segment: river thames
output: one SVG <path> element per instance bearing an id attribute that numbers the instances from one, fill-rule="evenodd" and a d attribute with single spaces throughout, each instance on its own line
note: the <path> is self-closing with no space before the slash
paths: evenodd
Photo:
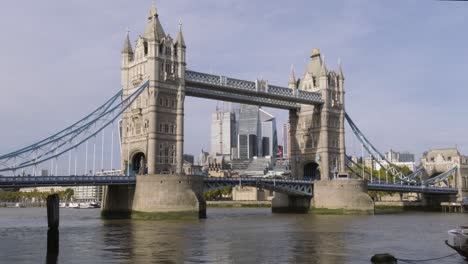
<path id="1" fill-rule="evenodd" d="M 422 259 L 447 255 L 455 252 L 444 244 L 447 235 L 447 230 L 468 222 L 465 214 L 417 213 L 386 214 L 369 216 L 271 214 L 270 208 L 208 208 L 208 219 L 200 220 L 169 221 L 119 220 L 109 221 L 99 219 L 99 209 L 61 209 L 60 236 L 60 247 L 57 263 L 370 263 L 370 257 L 376 253 L 389 252 L 398 258 L 411 259 Z M 0 263 L 45 263 L 47 247 L 47 221 L 45 208 L 1 208 L 0 213 Z M 460 256 L 456 255 L 445 259 L 426 263 L 466 263 Z"/>

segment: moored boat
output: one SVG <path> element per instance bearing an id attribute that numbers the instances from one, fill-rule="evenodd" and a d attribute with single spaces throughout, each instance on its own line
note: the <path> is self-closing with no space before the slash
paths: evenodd
<path id="1" fill-rule="evenodd" d="M 460 227 L 448 231 L 448 238 L 449 239 L 444 242 L 450 247 L 456 251 L 461 255 L 467 259 L 468 259 L 468 226 L 460 226 Z"/>

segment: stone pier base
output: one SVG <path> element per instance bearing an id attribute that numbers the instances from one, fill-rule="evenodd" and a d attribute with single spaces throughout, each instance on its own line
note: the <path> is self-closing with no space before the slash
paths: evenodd
<path id="1" fill-rule="evenodd" d="M 174 175 L 143 175 L 137 176 L 135 194 L 132 209 L 132 218 L 155 219 L 193 219 L 206 218 L 206 203 L 203 197 L 203 178 L 198 176 Z"/>
<path id="2" fill-rule="evenodd" d="M 340 212 L 346 214 L 374 214 L 374 202 L 367 193 L 367 183 L 361 180 L 347 179 L 339 179 L 335 180 L 323 180 L 314 182 L 312 205 L 315 210 L 325 212 L 328 210 L 331 212 Z"/>
<path id="3" fill-rule="evenodd" d="M 104 187 L 103 194 L 102 204 L 101 209 L 101 216 L 106 219 L 123 219 L 131 217 L 131 210 L 133 203 L 134 196 L 135 190 L 135 186 L 116 185 L 114 186 L 108 186 Z"/>
<path id="4" fill-rule="evenodd" d="M 276 192 L 272 201 L 272 213 L 308 213 L 310 206 L 310 198 L 303 196 L 295 196 L 283 194 Z"/>
<path id="5" fill-rule="evenodd" d="M 108 186 L 104 191 L 102 213 L 103 218 L 121 218 L 144 219 L 193 219 L 206 218 L 206 203 L 203 197 L 203 178 L 197 176 L 175 175 L 139 175 L 136 179 L 136 186 Z"/>

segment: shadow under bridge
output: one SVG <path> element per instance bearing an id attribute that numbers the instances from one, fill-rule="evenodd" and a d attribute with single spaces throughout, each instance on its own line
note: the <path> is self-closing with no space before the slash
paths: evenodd
<path id="1" fill-rule="evenodd" d="M 252 178 L 208 178 L 204 179 L 204 191 L 207 191 L 221 188 L 239 186 L 237 185 L 244 186 L 255 187 L 289 195 L 312 197 L 313 195 L 313 181 L 295 180 L 273 179 L 257 178 Z"/>

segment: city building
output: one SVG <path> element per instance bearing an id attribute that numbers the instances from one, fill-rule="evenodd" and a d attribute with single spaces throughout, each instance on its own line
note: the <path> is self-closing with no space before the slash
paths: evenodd
<path id="1" fill-rule="evenodd" d="M 285 158 L 289 158 L 290 148 L 289 139 L 289 134 L 290 126 L 289 122 L 285 124 L 283 124 L 283 157 Z"/>
<path id="2" fill-rule="evenodd" d="M 276 125 L 276 119 L 274 116 L 257 106 L 251 105 L 241 105 L 240 109 L 238 125 L 238 159 L 246 159 L 250 160 L 254 157 L 276 157 L 278 150 L 278 145 Z"/>
<path id="3" fill-rule="evenodd" d="M 203 172 L 203 166 L 198 165 L 194 165 L 194 164 L 189 162 L 186 160 L 184 160 L 183 169 L 184 173 L 187 175 L 194 175 L 203 176 L 207 175 Z"/>
<path id="4" fill-rule="evenodd" d="M 411 171 L 415 171 L 417 167 L 415 161 L 415 155 L 411 153 L 407 152 L 402 152 L 402 153 L 391 150 L 385 153 L 385 160 L 382 159 L 378 161 L 374 159 L 370 156 L 364 157 L 364 166 L 370 168 L 372 167 L 375 170 L 380 170 L 382 166 L 387 167 L 389 166 L 387 161 L 391 162 L 394 165 L 401 167 L 408 167 Z M 357 161 L 358 159 L 356 156 L 355 158 Z"/>
<path id="5" fill-rule="evenodd" d="M 387 160 L 393 163 L 396 162 L 415 162 L 415 155 L 411 153 L 407 152 L 398 152 L 391 150 L 390 151 L 385 153 L 385 156 Z"/>
<path id="6" fill-rule="evenodd" d="M 276 157 L 278 150 L 277 134 L 276 125 L 276 119 L 274 116 L 262 109 L 259 109 L 259 116 L 261 124 L 261 128 L 260 132 L 261 138 L 261 148 L 257 148 L 261 150 L 262 156 L 265 157 L 269 156 L 272 157 Z"/>
<path id="7" fill-rule="evenodd" d="M 183 160 L 191 164 L 195 164 L 194 161 L 194 155 L 188 154 L 184 154 L 183 156 Z"/>
<path id="8" fill-rule="evenodd" d="M 242 104 L 240 107 L 239 119 L 238 132 L 238 155 L 239 159 L 251 159 L 255 156 L 258 156 L 258 146 L 260 145 L 258 141 L 258 137 L 260 134 L 260 129 L 259 110 L 259 106 L 251 105 L 246 105 Z"/>
<path id="9" fill-rule="evenodd" d="M 468 156 L 463 155 L 459 152 L 457 148 L 445 148 L 441 149 L 432 149 L 423 153 L 421 160 L 421 165 L 425 168 L 426 174 L 423 179 L 428 179 L 438 175 L 449 170 L 455 166 L 457 167 L 456 177 L 449 178 L 448 185 L 455 186 L 458 190 L 457 200 L 460 200 L 464 197 L 468 197 Z M 445 185 L 445 183 L 439 183 L 439 185 Z"/>
<path id="10" fill-rule="evenodd" d="M 216 112 L 212 114 L 211 133 L 211 153 L 217 155 L 223 155 L 230 159 L 233 149 L 237 147 L 237 138 L 236 117 L 234 112 L 230 111 L 221 110 L 218 108 Z"/>

